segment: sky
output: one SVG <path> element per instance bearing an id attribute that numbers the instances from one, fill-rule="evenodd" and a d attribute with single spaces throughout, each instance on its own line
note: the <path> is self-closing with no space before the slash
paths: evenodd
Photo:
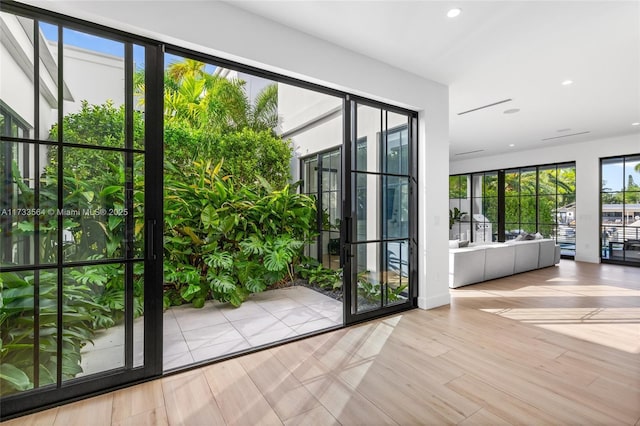
<path id="1" fill-rule="evenodd" d="M 627 161 L 623 170 L 623 165 L 622 161 L 604 165 L 602 174 L 602 178 L 605 183 L 605 187 L 615 191 L 620 191 L 627 182 L 629 174 L 631 174 L 635 183 L 640 185 L 640 174 L 634 170 L 635 166 L 640 162 L 636 161 Z"/>
<path id="2" fill-rule="evenodd" d="M 70 45 L 102 53 L 120 57 L 124 57 L 124 43 L 66 28 L 64 28 L 63 37 L 64 44 Z M 47 40 L 58 42 L 58 26 L 42 22 L 40 24 L 41 30 Z M 134 62 L 137 68 L 141 68 L 144 64 L 144 49 L 142 46 L 134 45 Z M 164 62 L 165 68 L 172 63 L 181 61 L 182 57 L 165 53 Z M 211 74 L 217 68 L 212 65 L 207 65 L 205 69 Z"/>

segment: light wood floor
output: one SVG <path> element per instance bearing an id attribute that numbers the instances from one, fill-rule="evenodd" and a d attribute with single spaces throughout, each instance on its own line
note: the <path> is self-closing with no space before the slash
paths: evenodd
<path id="1" fill-rule="evenodd" d="M 428 311 L 417 310 L 352 327 L 96 397 L 3 423 L 7 425 L 215 425 L 219 424 L 254 425 L 262 424 L 311 425 L 453 424 L 596 425 L 640 425 L 640 268 L 562 261 L 560 266 L 453 290 L 452 305 Z"/>

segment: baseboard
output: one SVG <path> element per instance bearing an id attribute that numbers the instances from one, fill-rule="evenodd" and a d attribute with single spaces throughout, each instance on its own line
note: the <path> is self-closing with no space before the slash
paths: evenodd
<path id="1" fill-rule="evenodd" d="M 418 307 L 426 310 L 431 309 L 450 304 L 450 295 L 448 291 L 447 292 L 436 296 L 424 297 L 418 297 Z"/>

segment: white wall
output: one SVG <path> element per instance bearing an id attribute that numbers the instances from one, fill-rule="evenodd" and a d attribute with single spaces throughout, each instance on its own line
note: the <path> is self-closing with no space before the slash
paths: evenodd
<path id="1" fill-rule="evenodd" d="M 419 229 L 420 235 L 419 260 L 419 306 L 427 308 L 449 303 L 448 278 L 448 111 L 448 92 L 447 87 L 412 74 L 241 10 L 222 2 L 165 1 L 161 2 L 119 1 L 116 8 L 110 1 L 60 1 L 54 2 L 28 0 L 27 3 L 166 42 L 231 59 L 337 89 L 414 109 L 419 111 Z"/>
<path id="2" fill-rule="evenodd" d="M 612 138 L 602 139 L 582 143 L 557 146 L 551 146 L 537 150 L 524 151 L 506 155 L 484 157 L 473 159 L 454 161 L 450 163 L 450 174 L 457 174 L 560 162 L 576 161 L 576 260 L 595 263 L 600 261 L 599 245 L 600 237 L 599 225 L 600 209 L 599 204 L 600 182 L 600 168 L 599 159 L 605 157 L 635 154 L 640 153 L 640 135 L 634 134 Z"/>
<path id="3" fill-rule="evenodd" d="M 109 55 L 68 45 L 64 45 L 64 79 L 73 96 L 73 101 L 65 100 L 64 105 L 64 114 L 76 113 L 81 109 L 82 101 L 86 100 L 91 105 L 101 105 L 110 100 L 116 108 L 124 104 L 125 91 L 124 58 L 124 46 L 122 52 L 122 57 Z"/>

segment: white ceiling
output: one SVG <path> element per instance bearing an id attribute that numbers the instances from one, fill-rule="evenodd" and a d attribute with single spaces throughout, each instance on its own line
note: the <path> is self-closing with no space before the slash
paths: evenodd
<path id="1" fill-rule="evenodd" d="M 234 6 L 421 76 L 450 86 L 450 157 L 454 160 L 585 141 L 627 134 L 637 134 L 640 149 L 640 126 L 631 126 L 632 122 L 640 122 L 640 1 L 379 1 L 230 1 Z M 457 113 L 506 99 L 512 101 L 463 115 Z M 462 8 L 462 15 L 453 19 L 446 17 L 446 12 L 453 7 Z M 543 139 L 583 132 L 590 133 L 547 140 Z M 504 114 L 505 109 L 520 108 L 518 113 Z M 567 86 L 560 84 L 568 78 L 575 83 Z"/>

